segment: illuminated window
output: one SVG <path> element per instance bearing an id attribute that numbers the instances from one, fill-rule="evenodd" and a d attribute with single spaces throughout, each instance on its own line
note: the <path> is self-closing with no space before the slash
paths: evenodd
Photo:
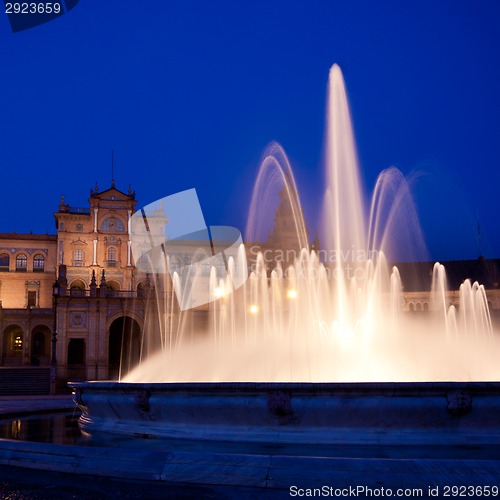
<path id="1" fill-rule="evenodd" d="M 23 351 L 23 341 L 24 335 L 23 331 L 19 326 L 15 325 L 11 325 L 4 330 L 4 336 L 3 334 L 4 341 L 3 345 L 4 347 L 3 356 L 10 358 L 18 358 L 22 357 Z"/>
<path id="2" fill-rule="evenodd" d="M 26 255 L 22 254 L 21 254 L 16 257 L 16 271 L 25 272 L 27 269 L 27 259 Z"/>
<path id="3" fill-rule="evenodd" d="M 45 260 L 44 256 L 39 254 L 34 256 L 33 263 L 33 271 L 36 272 L 44 272 Z"/>

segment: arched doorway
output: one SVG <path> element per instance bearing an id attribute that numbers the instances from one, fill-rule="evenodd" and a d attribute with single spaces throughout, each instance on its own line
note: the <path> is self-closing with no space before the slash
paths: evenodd
<path id="1" fill-rule="evenodd" d="M 81 338 L 70 338 L 68 343 L 67 352 L 67 376 L 68 380 L 86 380 L 86 350 L 85 339 Z"/>
<path id="2" fill-rule="evenodd" d="M 31 335 L 31 349 L 30 364 L 33 366 L 47 366 L 50 361 L 50 349 L 51 331 L 46 325 L 40 325 L 33 328 Z"/>
<path id="3" fill-rule="evenodd" d="M 141 330 L 137 321 L 127 315 L 116 319 L 111 323 L 109 331 L 108 373 L 109 380 L 115 380 L 129 372 L 140 361 L 141 339 Z"/>
<path id="4" fill-rule="evenodd" d="M 3 350 L 2 363 L 3 365 L 12 366 L 22 365 L 23 359 L 23 349 L 24 345 L 23 338 L 23 332 L 20 326 L 16 325 L 10 325 L 4 329 L 3 336 Z"/>

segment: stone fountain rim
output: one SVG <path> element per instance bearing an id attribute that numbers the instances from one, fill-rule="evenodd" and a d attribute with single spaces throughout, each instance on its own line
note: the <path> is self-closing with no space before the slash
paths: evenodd
<path id="1" fill-rule="evenodd" d="M 445 393 L 451 390 L 462 390 L 477 393 L 500 394 L 500 381 L 490 382 L 479 381 L 475 382 L 440 381 L 436 382 L 130 382 L 108 381 L 74 381 L 67 384 L 73 390 L 97 389 L 106 392 L 127 392 L 133 390 L 143 390 L 163 392 L 193 391 L 208 390 L 222 392 L 239 391 L 243 392 L 260 391 L 281 391 L 320 392 L 327 391 L 357 393 L 403 393 L 419 395 L 423 393 Z"/>

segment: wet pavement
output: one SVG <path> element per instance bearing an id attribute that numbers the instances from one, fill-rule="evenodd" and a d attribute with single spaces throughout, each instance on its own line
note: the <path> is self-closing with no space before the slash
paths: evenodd
<path id="1" fill-rule="evenodd" d="M 206 486 L 184 485 L 164 483 L 158 484 L 149 482 L 129 481 L 119 481 L 106 478 L 87 476 L 83 477 L 74 475 L 4 466 L 0 465 L 0 499 L 5 500 L 68 500 L 72 499 L 83 500 L 150 500 L 173 499 L 186 500 L 196 499 L 221 500 L 237 498 L 243 500 L 272 499 L 289 498 L 288 491 L 266 490 L 259 488 L 250 488 L 226 486 Z"/>
<path id="2" fill-rule="evenodd" d="M 72 399 L 71 395 L 57 395 L 53 396 L 0 396 L 0 418 L 16 417 L 30 415 L 41 414 L 50 412 L 75 410 L 77 407 Z"/>

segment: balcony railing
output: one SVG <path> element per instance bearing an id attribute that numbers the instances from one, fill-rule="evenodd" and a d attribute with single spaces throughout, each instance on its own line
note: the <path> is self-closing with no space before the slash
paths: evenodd
<path id="1" fill-rule="evenodd" d="M 67 207 L 67 212 L 71 213 L 80 214 L 90 214 L 90 207 L 73 207 L 69 206 L 71 207 Z"/>
<path id="2" fill-rule="evenodd" d="M 49 316 L 53 315 L 53 308 L 28 307 L 26 308 L 4 308 L 3 310 L 5 315 L 15 315 L 19 314 L 21 315 L 25 315 L 27 310 L 29 311 L 31 315 L 39 316 L 40 315 L 44 315 Z"/>
<path id="3" fill-rule="evenodd" d="M 122 290 L 118 290 L 106 289 L 106 298 L 125 298 L 127 299 L 140 298 L 144 296 L 141 291 L 131 290 L 133 291 Z M 74 289 L 68 290 L 65 296 L 72 297 L 90 297 L 90 290 L 85 290 L 76 288 L 72 288 Z M 97 289 L 96 296 L 100 296 L 100 289 Z"/>

